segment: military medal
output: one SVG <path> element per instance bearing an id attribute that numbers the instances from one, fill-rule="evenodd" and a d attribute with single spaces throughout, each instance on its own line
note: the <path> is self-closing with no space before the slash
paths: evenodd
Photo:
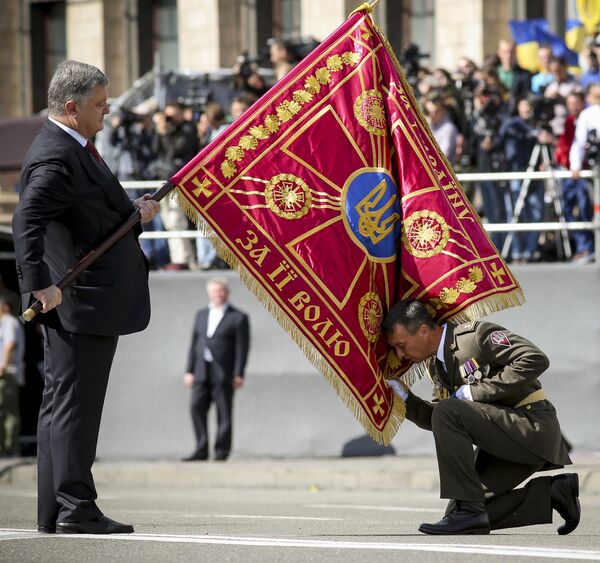
<path id="1" fill-rule="evenodd" d="M 483 374 L 481 369 L 478 363 L 475 358 L 471 358 L 458 368 L 462 379 L 466 384 L 473 385 L 477 384 L 482 378 Z"/>

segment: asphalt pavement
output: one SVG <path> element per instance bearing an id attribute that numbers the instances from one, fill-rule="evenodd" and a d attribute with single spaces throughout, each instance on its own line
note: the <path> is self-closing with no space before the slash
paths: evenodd
<path id="1" fill-rule="evenodd" d="M 439 499 L 436 461 L 432 457 L 410 458 L 395 456 L 364 458 L 308 459 L 232 459 L 226 462 L 134 461 L 98 460 L 93 468 L 101 507 L 109 517 L 134 524 L 136 532 L 130 535 L 96 536 L 41 535 L 35 531 L 35 460 L 4 460 L 0 466 L 0 562 L 107 562 L 111 561 L 144 562 L 219 562 L 223 561 L 258 562 L 342 561 L 346 562 L 383 561 L 506 561 L 510 562 L 600 560 L 600 456 L 574 454 L 575 465 L 559 472 L 578 471 L 581 481 L 582 523 L 570 536 L 557 536 L 556 529 L 562 522 L 558 516 L 553 524 L 493 532 L 490 536 L 429 537 L 417 532 L 420 522 L 435 522 L 442 516 L 445 502 Z"/>

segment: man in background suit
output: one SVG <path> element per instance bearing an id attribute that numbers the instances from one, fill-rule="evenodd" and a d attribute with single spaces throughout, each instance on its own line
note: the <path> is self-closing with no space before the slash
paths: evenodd
<path id="1" fill-rule="evenodd" d="M 23 308 L 28 308 L 35 298 L 43 304 L 42 314 L 38 315 L 44 338 L 44 389 L 38 424 L 38 531 L 45 533 L 88 533 L 101 534 L 134 532 L 132 526 L 117 522 L 103 515 L 96 503 L 97 496 L 91 471 L 95 455 L 102 410 L 109 374 L 119 335 L 141 331 L 147 326 L 150 316 L 147 262 L 137 241 L 142 227 L 136 226 L 77 278 L 73 286 L 61 290 L 55 285 L 75 263 L 110 235 L 138 208 L 143 223 L 150 220 L 159 212 L 159 204 L 146 195 L 132 202 L 91 143 L 93 136 L 103 128 L 103 120 L 108 111 L 108 80 L 102 71 L 90 65 L 67 59 L 59 64 L 49 86 L 48 99 L 48 119 L 34 140 L 24 161 L 20 185 L 20 200 L 13 217 L 13 230 L 18 274 Z"/>
<path id="2" fill-rule="evenodd" d="M 247 315 L 228 303 L 229 287 L 226 278 L 212 278 L 207 284 L 207 291 L 210 303 L 208 307 L 199 311 L 196 316 L 188 358 L 187 370 L 184 376 L 184 384 L 192 389 L 191 406 L 191 413 L 196 439 L 196 448 L 193 454 L 183 461 L 208 460 L 208 439 L 207 416 L 211 402 L 216 405 L 218 425 L 214 451 L 215 460 L 224 461 L 228 458 L 231 449 L 232 435 L 232 411 L 234 391 L 243 386 L 245 369 L 249 348 L 249 321 Z"/>
<path id="3" fill-rule="evenodd" d="M 562 435 L 554 407 L 546 398 L 538 378 L 548 368 L 549 360 L 541 350 L 524 338 L 490 322 L 476 321 L 460 325 L 437 325 L 423 304 L 413 299 L 395 303 L 384 321 L 383 329 L 397 357 L 414 363 L 428 361 L 433 370 L 432 377 L 439 400 L 435 403 L 422 400 L 396 381 L 387 382 L 406 403 L 406 417 L 420 427 L 433 432 L 439 469 L 441 497 L 450 499 L 445 516 L 438 523 L 423 523 L 419 529 L 423 533 L 440 535 L 489 534 L 490 530 L 552 522 L 552 511 L 556 510 L 566 522 L 557 529 L 560 535 L 571 533 L 579 523 L 580 515 L 578 475 L 574 473 L 533 479 L 523 488 L 514 488 L 537 471 L 558 468 L 571 463 Z M 473 446 L 478 447 L 474 457 Z"/>

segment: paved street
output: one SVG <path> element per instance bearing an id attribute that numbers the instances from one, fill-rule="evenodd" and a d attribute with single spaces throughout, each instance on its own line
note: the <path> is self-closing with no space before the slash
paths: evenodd
<path id="1" fill-rule="evenodd" d="M 30 467 L 22 468 L 20 476 L 0 484 L 0 562 L 38 561 L 42 562 L 121 561 L 133 562 L 200 561 L 281 562 L 328 561 L 473 561 L 541 561 L 600 560 L 600 497 L 594 488 L 582 493 L 583 519 L 578 529 L 569 536 L 557 536 L 556 524 L 496 532 L 489 536 L 429 537 L 418 533 L 417 528 L 422 521 L 437 521 L 445 506 L 426 481 L 409 489 L 402 481 L 390 484 L 386 478 L 390 467 L 402 465 L 404 460 L 390 458 L 386 460 L 344 460 L 342 466 L 331 460 L 246 462 L 239 460 L 226 464 L 170 464 L 172 470 L 181 472 L 179 483 L 166 474 L 167 464 L 157 464 L 156 478 L 152 478 L 152 463 L 139 464 L 139 483 L 127 477 L 135 474 L 136 463 L 116 465 L 98 463 L 97 477 L 101 508 L 111 517 L 135 524 L 136 534 L 124 536 L 50 536 L 35 533 L 35 486 Z M 266 475 L 272 465 L 293 474 L 296 466 L 322 482 L 289 481 L 281 486 L 257 486 L 249 476 L 262 465 Z M 346 481 L 339 484 L 317 476 L 318 468 L 347 475 Z M 230 487 L 211 478 L 211 474 L 229 476 L 245 474 L 246 481 L 232 479 Z M 352 480 L 353 467 L 364 476 L 362 487 L 347 486 Z M 205 477 L 205 482 L 192 482 L 190 476 L 196 471 Z M 431 474 L 432 460 L 425 460 L 423 475 Z M 382 483 L 364 484 L 367 478 L 375 479 L 382 476 Z"/>

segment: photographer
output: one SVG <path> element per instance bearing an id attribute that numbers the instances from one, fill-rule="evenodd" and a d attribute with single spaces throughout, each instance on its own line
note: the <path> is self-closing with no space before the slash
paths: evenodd
<path id="1" fill-rule="evenodd" d="M 184 119 L 184 106 L 177 102 L 171 102 L 166 105 L 163 112 L 155 113 L 155 121 L 157 133 L 154 140 L 154 148 L 158 157 L 151 167 L 154 179 L 166 180 L 197 154 L 198 150 L 198 141 L 194 124 Z M 168 242 L 171 263 L 166 266 L 167 269 L 188 269 L 194 262 L 193 245 L 190 239 L 170 238 Z M 178 206 L 172 198 L 164 198 L 161 203 L 161 218 L 166 229 L 170 231 L 188 230 L 189 225 L 186 215 Z"/>
<path id="2" fill-rule="evenodd" d="M 562 181 L 562 191 L 565 220 L 569 222 L 574 221 L 591 221 L 593 214 L 593 209 L 587 180 L 579 178 L 568 178 Z M 559 166 L 563 169 L 570 169 L 569 154 L 574 141 L 576 124 L 578 118 L 585 106 L 584 97 L 582 93 L 577 92 L 569 95 L 566 100 L 566 104 L 568 113 L 563 134 L 558 139 L 555 158 Z M 593 233 L 589 231 L 571 231 L 572 240 L 574 244 L 575 254 L 572 259 L 572 263 L 581 264 L 588 263 L 593 257 Z"/>
<path id="3" fill-rule="evenodd" d="M 259 73 L 258 69 L 260 60 L 258 57 L 251 57 L 247 52 L 243 52 L 237 58 L 235 63 L 232 68 L 233 75 L 231 86 L 231 90 L 234 96 L 247 94 L 255 96 L 257 98 L 261 97 L 269 88 L 265 81 Z"/>
<path id="4" fill-rule="evenodd" d="M 408 83 L 413 89 L 416 96 L 418 92 L 419 80 L 421 71 L 424 70 L 421 66 L 419 60 L 422 58 L 426 58 L 430 55 L 421 52 L 418 46 L 414 44 L 410 44 L 403 52 L 401 57 L 400 62 L 405 72 Z"/>
<path id="5" fill-rule="evenodd" d="M 553 75 L 553 79 L 545 88 L 543 92 L 544 98 L 553 102 L 553 111 L 554 115 L 551 122 L 553 134 L 558 137 L 563 133 L 567 114 L 565 103 L 566 97 L 573 93 L 582 91 L 580 84 L 568 71 L 567 63 L 562 58 L 553 58 L 549 63 L 549 71 Z"/>
<path id="6" fill-rule="evenodd" d="M 579 174 L 583 167 L 585 160 L 590 167 L 600 166 L 600 161 L 598 153 L 600 142 L 600 83 L 593 83 L 588 88 L 587 95 L 588 107 L 581 112 L 576 122 L 575 137 L 569 154 L 570 162 L 570 168 L 573 178 L 579 178 Z"/>
<path id="7" fill-rule="evenodd" d="M 574 139 L 569 153 L 570 167 L 573 179 L 580 180 L 580 172 L 585 164 L 597 170 L 600 164 L 600 83 L 593 83 L 588 87 L 587 98 L 589 106 L 581 111 L 577 119 Z M 585 261 L 591 261 L 593 257 L 591 248 L 588 255 L 577 257 Z M 590 210 L 583 216 L 591 219 L 592 211 Z"/>
<path id="8" fill-rule="evenodd" d="M 153 179 L 152 167 L 156 157 L 154 142 L 156 131 L 152 117 L 158 108 L 155 100 L 151 97 L 131 110 L 123 109 L 111 120 L 112 130 L 110 137 L 110 143 L 118 149 L 114 165 L 115 173 L 120 180 L 146 180 Z M 149 262 L 152 269 L 164 266 L 169 260 L 167 241 L 163 239 L 140 239 L 140 245 Z M 152 220 L 143 225 L 143 231 L 162 231 L 163 227 L 160 215 L 156 215 Z M 142 196 L 145 190 L 134 190 L 135 197 Z"/>
<path id="9" fill-rule="evenodd" d="M 123 107 L 111 120 L 112 131 L 110 137 L 111 145 L 118 148 L 115 166 L 115 174 L 121 181 L 147 179 L 147 166 L 156 158 L 153 149 L 154 127 L 152 116 L 155 110 L 155 104 L 146 102 L 130 110 Z"/>
<path id="10" fill-rule="evenodd" d="M 477 163 L 476 172 L 500 172 L 505 170 L 505 160 L 501 141 L 498 134 L 503 120 L 505 116 L 504 107 L 501 96 L 497 90 L 481 84 L 477 89 L 474 96 L 472 151 Z M 483 213 L 489 223 L 502 223 L 507 221 L 508 211 L 510 207 L 510 197 L 505 182 L 495 182 L 487 180 L 479 182 L 483 206 Z M 501 248 L 505 237 L 504 233 L 491 233 L 490 238 L 497 248 Z"/>
<path id="11" fill-rule="evenodd" d="M 539 128 L 534 119 L 534 98 L 522 98 L 517 104 L 517 115 L 506 119 L 498 133 L 504 144 L 505 155 L 509 171 L 523 171 L 527 169 L 533 150 L 537 143 L 544 144 L 550 144 L 553 139 L 547 124 Z M 532 262 L 539 261 L 541 256 L 539 250 L 539 232 L 535 231 L 515 234 L 511 248 L 511 259 L 515 262 Z M 539 222 L 543 219 L 544 211 L 544 182 L 536 181 L 530 181 L 524 206 L 517 220 L 529 223 Z M 522 186 L 522 180 L 514 180 L 509 183 L 513 208 L 519 196 Z"/>

